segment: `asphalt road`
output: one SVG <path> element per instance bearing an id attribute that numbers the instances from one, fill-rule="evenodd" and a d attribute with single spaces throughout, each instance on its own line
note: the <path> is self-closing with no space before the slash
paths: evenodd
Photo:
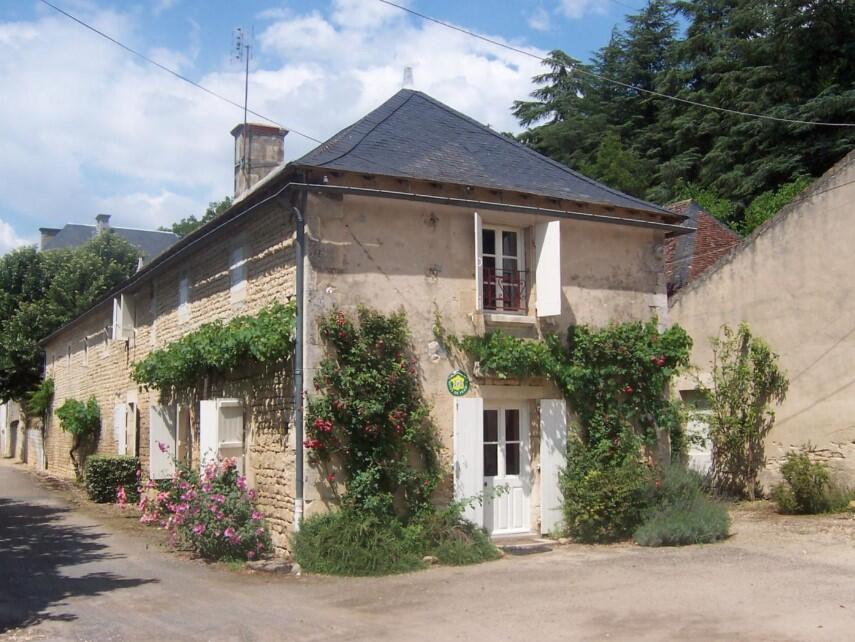
<path id="1" fill-rule="evenodd" d="M 549 552 L 464 568 L 440 568 L 391 578 L 347 579 L 305 576 L 300 578 L 238 573 L 180 558 L 151 544 L 147 537 L 99 524 L 89 513 L 70 507 L 64 498 L 18 466 L 0 462 L 0 632 L 1 640 L 431 640 L 784 640 L 852 640 L 855 636 L 855 522 L 851 516 L 816 519 L 781 518 L 757 509 L 737 511 L 734 537 L 722 544 L 678 549 L 644 549 L 629 545 L 601 547 L 565 546 Z"/>

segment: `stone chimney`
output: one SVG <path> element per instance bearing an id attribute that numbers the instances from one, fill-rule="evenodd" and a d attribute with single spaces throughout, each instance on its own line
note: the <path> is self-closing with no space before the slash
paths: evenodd
<path id="1" fill-rule="evenodd" d="M 45 249 L 45 245 L 58 234 L 61 230 L 57 228 L 50 228 L 45 227 L 39 228 L 40 236 L 40 247 L 43 251 Z"/>
<path id="2" fill-rule="evenodd" d="M 234 195 L 236 199 L 284 162 L 284 139 L 289 130 L 273 126 L 256 123 L 242 123 L 232 128 L 231 133 L 235 140 L 234 155 Z"/>
<path id="3" fill-rule="evenodd" d="M 109 221 L 111 217 L 107 214 L 99 214 L 95 217 L 96 223 L 96 231 L 99 235 L 102 232 L 109 231 L 110 227 Z"/>

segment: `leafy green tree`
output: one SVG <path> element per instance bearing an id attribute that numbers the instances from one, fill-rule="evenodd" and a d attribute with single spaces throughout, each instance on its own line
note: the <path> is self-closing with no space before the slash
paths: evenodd
<path id="1" fill-rule="evenodd" d="M 812 179 L 805 177 L 800 177 L 794 181 L 786 183 L 776 190 L 771 190 L 762 194 L 753 200 L 746 210 L 744 219 L 739 231 L 746 236 L 773 216 L 785 206 L 791 202 L 806 188 L 811 184 Z"/>
<path id="2" fill-rule="evenodd" d="M 802 177 L 818 177 L 855 146 L 855 129 L 756 119 L 725 111 L 715 111 L 693 103 L 798 121 L 855 122 L 855 3 L 838 0 L 654 0 L 629 18 L 623 27 L 614 31 L 608 44 L 596 52 L 588 66 L 554 50 L 545 61 L 548 71 L 534 78 L 538 86 L 530 101 L 516 101 L 512 111 L 528 130 L 519 136 L 524 143 L 572 167 L 595 172 L 603 138 L 614 129 L 626 150 L 648 162 L 653 171 L 644 197 L 663 203 L 678 199 L 690 184 L 720 204 L 733 203 L 727 214 L 718 216 L 733 226 L 751 230 L 757 222 L 742 224 L 746 210 L 754 200 Z M 639 92 L 626 85 L 673 95 L 687 102 L 671 101 Z M 584 74 L 588 71 L 624 84 L 619 86 Z M 616 181 L 612 174 L 598 174 L 604 182 Z"/>
<path id="3" fill-rule="evenodd" d="M 104 294 L 132 275 L 137 268 L 138 252 L 133 246 L 114 234 L 104 232 L 79 248 L 38 252 L 33 248 L 22 248 L 0 257 L 0 371 L 0 400 L 25 399 L 41 380 L 42 351 L 38 344 L 40 340 L 86 310 Z"/>
<path id="4" fill-rule="evenodd" d="M 612 187 L 636 196 L 643 196 L 645 188 L 649 185 L 651 171 L 649 165 L 633 151 L 623 148 L 619 135 L 614 131 L 609 131 L 605 136 L 596 151 L 593 162 L 582 161 L 581 170 L 586 175 L 601 181 Z"/>
<path id="5" fill-rule="evenodd" d="M 170 227 L 160 227 L 160 231 L 170 231 L 181 237 L 183 237 L 222 214 L 232 205 L 232 199 L 227 196 L 219 201 L 210 202 L 205 214 L 199 220 L 193 215 L 182 219 L 175 223 Z"/>

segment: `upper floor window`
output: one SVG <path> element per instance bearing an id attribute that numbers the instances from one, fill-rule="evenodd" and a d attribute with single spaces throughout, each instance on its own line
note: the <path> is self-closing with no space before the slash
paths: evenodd
<path id="1" fill-rule="evenodd" d="M 524 246 L 523 242 L 524 232 L 520 229 L 489 226 L 482 226 L 483 307 L 486 310 L 513 312 L 525 312 L 527 301 L 527 274 L 525 267 Z"/>
<path id="2" fill-rule="evenodd" d="M 530 292 L 534 292 L 534 305 L 537 318 L 561 315 L 563 295 L 561 249 L 561 222 L 557 220 L 538 222 L 526 229 L 484 224 L 478 212 L 474 213 L 476 257 L 476 310 L 527 315 Z M 526 256 L 527 236 L 534 249 L 534 256 L 530 259 Z M 526 268 L 530 264 L 532 268 L 531 272 Z"/>
<path id="3" fill-rule="evenodd" d="M 133 295 L 128 294 L 121 294 L 113 299 L 112 340 L 128 339 L 133 336 L 135 315 Z"/>

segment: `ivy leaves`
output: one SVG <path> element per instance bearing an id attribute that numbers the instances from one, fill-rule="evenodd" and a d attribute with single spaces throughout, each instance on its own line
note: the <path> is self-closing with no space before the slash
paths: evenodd
<path id="1" fill-rule="evenodd" d="M 153 351 L 144 359 L 132 365 L 132 377 L 136 382 L 147 387 L 174 393 L 188 392 L 198 386 L 204 376 L 214 374 L 225 374 L 247 363 L 253 363 L 268 366 L 290 359 L 293 351 L 295 328 L 296 304 L 290 300 L 287 304 L 273 303 L 254 316 L 246 315 L 236 317 L 227 323 L 219 321 L 205 324 L 162 349 Z"/>

